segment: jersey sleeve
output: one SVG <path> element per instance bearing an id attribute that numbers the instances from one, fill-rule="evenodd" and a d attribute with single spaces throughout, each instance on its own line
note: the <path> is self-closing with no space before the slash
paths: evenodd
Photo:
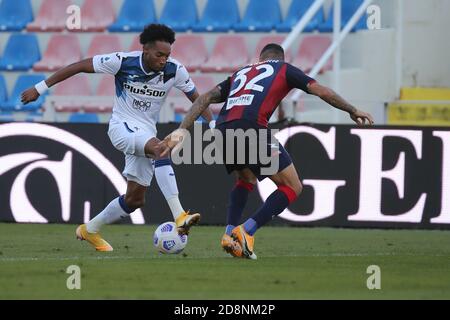
<path id="1" fill-rule="evenodd" d="M 121 67 L 122 61 L 122 55 L 118 52 L 114 53 L 102 55 L 97 55 L 93 57 L 93 66 L 95 73 L 104 73 L 108 74 L 115 75 L 117 74 Z"/>
<path id="2" fill-rule="evenodd" d="M 221 95 L 221 99 L 222 101 L 226 101 L 228 97 L 231 87 L 231 77 L 228 77 L 226 80 L 218 84 L 216 87 L 219 88 Z"/>
<path id="3" fill-rule="evenodd" d="M 297 88 L 302 90 L 308 93 L 308 84 L 315 82 L 315 80 L 307 75 L 301 70 L 300 69 L 295 67 L 290 64 L 285 64 L 287 65 L 286 74 L 286 79 L 289 86 L 293 88 Z"/>
<path id="4" fill-rule="evenodd" d="M 182 91 L 187 95 L 189 96 L 194 93 L 196 89 L 195 85 L 186 69 L 183 65 L 179 65 L 176 73 L 175 82 L 174 86 L 178 89 Z"/>

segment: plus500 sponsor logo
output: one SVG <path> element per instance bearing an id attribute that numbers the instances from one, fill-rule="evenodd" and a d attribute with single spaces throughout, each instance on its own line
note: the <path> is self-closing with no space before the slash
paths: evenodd
<path id="1" fill-rule="evenodd" d="M 166 93 L 165 91 L 156 90 L 145 86 L 142 88 L 135 87 L 127 83 L 124 83 L 124 89 L 126 90 L 128 90 L 132 93 L 144 95 L 154 97 L 164 97 Z"/>

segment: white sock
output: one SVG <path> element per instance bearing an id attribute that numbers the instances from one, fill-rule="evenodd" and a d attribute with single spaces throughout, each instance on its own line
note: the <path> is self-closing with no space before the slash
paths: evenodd
<path id="1" fill-rule="evenodd" d="M 169 159 L 155 160 L 155 174 L 158 185 L 162 192 L 169 206 L 173 216 L 175 220 L 184 210 L 180 202 L 178 195 L 179 194 L 175 175 Z"/>
<path id="2" fill-rule="evenodd" d="M 90 233 L 97 233 L 103 225 L 112 223 L 129 216 L 129 214 L 124 210 L 120 204 L 119 197 L 113 200 L 96 216 L 87 223 L 87 231 Z"/>

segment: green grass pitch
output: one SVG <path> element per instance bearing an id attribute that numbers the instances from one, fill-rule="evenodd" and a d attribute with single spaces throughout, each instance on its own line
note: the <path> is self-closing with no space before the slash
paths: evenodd
<path id="1" fill-rule="evenodd" d="M 229 257 L 220 249 L 220 240 L 224 227 L 199 226 L 192 230 L 187 248 L 182 254 L 170 256 L 157 253 L 152 244 L 152 237 L 155 226 L 114 225 L 103 228 L 103 236 L 114 246 L 114 253 L 97 253 L 87 243 L 75 240 L 75 225 L 0 224 L 0 299 L 232 299 L 450 299 L 450 231 L 365 230 L 318 228 L 266 227 L 257 232 L 254 249 L 258 255 L 258 260 L 254 261 Z M 69 275 L 66 271 L 69 265 L 78 265 L 81 270 L 81 290 L 67 290 L 66 282 Z M 369 290 L 366 285 L 368 277 L 367 267 L 371 265 L 378 265 L 381 270 L 381 290 Z"/>

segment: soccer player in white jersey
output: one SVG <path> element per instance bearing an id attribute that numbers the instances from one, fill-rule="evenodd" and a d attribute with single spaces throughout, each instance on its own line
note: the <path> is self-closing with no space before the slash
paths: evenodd
<path id="1" fill-rule="evenodd" d="M 109 125 L 108 134 L 113 145 L 125 154 L 125 166 L 123 174 L 127 180 L 127 193 L 112 200 L 105 209 L 86 224 L 80 225 L 76 231 L 77 239 L 86 240 L 99 251 L 112 251 L 113 247 L 100 236 L 99 231 L 103 225 L 112 223 L 127 216 L 137 209 L 144 206 L 146 190 L 155 174 L 157 182 L 168 203 L 180 234 L 187 234 L 190 227 L 199 222 L 200 214 L 191 214 L 184 210 L 179 200 L 177 184 L 169 158 L 160 158 L 159 141 L 156 137 L 156 124 L 160 110 L 170 89 L 175 87 L 183 92 L 193 103 L 199 95 L 185 67 L 170 57 L 171 47 L 175 40 L 175 33 L 167 25 L 151 24 L 144 29 L 140 36 L 140 42 L 143 46 L 143 51 L 129 52 L 120 52 L 95 56 L 70 65 L 58 71 L 46 80 L 27 90 L 22 93 L 22 102 L 26 104 L 35 100 L 52 86 L 79 73 L 107 73 L 115 76 L 116 93 L 112 115 Z M 203 115 L 207 121 L 212 122 L 212 113 L 208 110 Z"/>

